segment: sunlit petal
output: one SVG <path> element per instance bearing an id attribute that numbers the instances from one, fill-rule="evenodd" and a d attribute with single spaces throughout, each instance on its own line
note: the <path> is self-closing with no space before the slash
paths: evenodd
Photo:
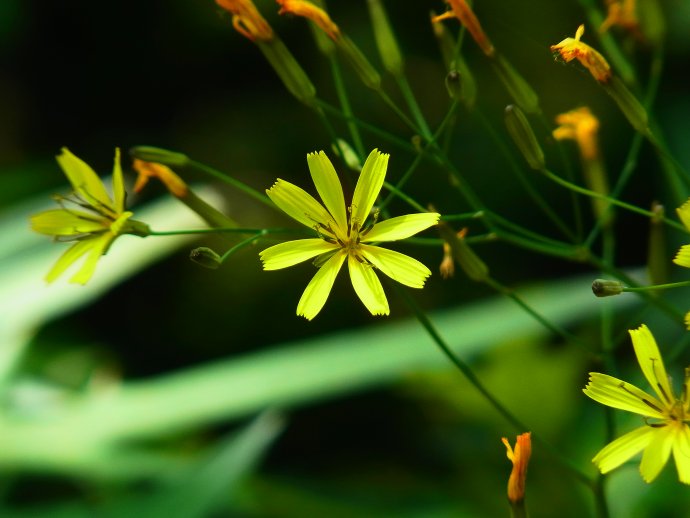
<path id="1" fill-rule="evenodd" d="M 103 219 L 91 214 L 80 211 L 69 211 L 62 209 L 47 210 L 34 215 L 30 219 L 32 229 L 40 233 L 52 236 L 65 236 L 78 235 L 106 230 Z"/>
<path id="2" fill-rule="evenodd" d="M 671 424 L 663 427 L 653 429 L 652 439 L 644 450 L 640 467 L 640 472 L 644 480 L 649 483 L 653 481 L 658 475 L 667 462 L 673 446 L 674 428 Z"/>
<path id="3" fill-rule="evenodd" d="M 345 253 L 336 253 L 319 269 L 307 286 L 299 301 L 297 309 L 297 315 L 305 317 L 306 319 L 311 320 L 318 314 L 323 307 L 329 295 L 336 277 L 345 259 Z"/>
<path id="4" fill-rule="evenodd" d="M 93 248 L 95 241 L 93 238 L 86 238 L 75 243 L 67 250 L 62 255 L 54 265 L 46 276 L 45 279 L 49 284 L 59 277 L 62 273 L 91 249 Z"/>
<path id="5" fill-rule="evenodd" d="M 645 416 L 661 419 L 667 418 L 663 412 L 663 405 L 654 397 L 641 390 L 635 386 L 605 374 L 597 373 L 590 373 L 590 377 L 589 382 L 583 391 L 587 396 L 602 404 L 612 407 L 636 413 Z"/>
<path id="6" fill-rule="evenodd" d="M 263 263 L 264 270 L 275 270 L 285 268 L 305 261 L 323 253 L 335 250 L 340 247 L 317 238 L 311 239 L 295 240 L 282 243 L 272 246 L 260 252 L 260 258 Z"/>
<path id="7" fill-rule="evenodd" d="M 382 272 L 394 280 L 410 287 L 415 288 L 422 288 L 426 280 L 431 274 L 430 270 L 420 262 L 408 256 L 398 252 L 370 245 L 361 245 L 361 250 L 364 257 Z"/>
<path id="8" fill-rule="evenodd" d="M 312 179 L 318 192 L 326 207 L 341 229 L 347 229 L 347 217 L 343 192 L 341 184 L 336 172 L 331 162 L 323 151 L 316 153 L 311 153 L 307 155 L 308 164 Z"/>
<path id="9" fill-rule="evenodd" d="M 116 212 L 113 203 L 108 194 L 101 180 L 91 167 L 73 154 L 66 148 L 62 148 L 61 153 L 56 158 L 60 166 L 70 181 L 75 191 L 87 202 L 97 208 L 106 208 L 111 212 Z"/>
<path id="10" fill-rule="evenodd" d="M 676 434 L 673 443 L 673 452 L 679 479 L 683 483 L 690 484 L 690 429 L 687 424 L 684 424 L 676 430 Z"/>
<path id="11" fill-rule="evenodd" d="M 601 472 L 605 474 L 616 468 L 644 449 L 652 440 L 654 435 L 655 429 L 647 426 L 643 426 L 632 431 L 624 435 L 605 446 L 592 460 Z"/>
<path id="12" fill-rule="evenodd" d="M 359 261 L 352 255 L 349 255 L 348 260 L 349 271 L 352 284 L 357 294 L 362 302 L 372 315 L 389 315 L 389 308 L 387 299 L 380 281 L 370 265 Z"/>
<path id="13" fill-rule="evenodd" d="M 109 232 L 91 239 L 92 243 L 87 256 L 83 264 L 76 274 L 71 277 L 70 282 L 85 285 L 90 279 L 94 272 L 100 257 L 106 253 L 116 236 Z"/>
<path id="14" fill-rule="evenodd" d="M 647 380 L 658 396 L 663 403 L 670 406 L 674 400 L 668 377 L 658 347 L 654 338 L 646 325 L 641 325 L 638 329 L 629 331 L 640 367 Z"/>
<path id="15" fill-rule="evenodd" d="M 359 178 L 353 195 L 352 204 L 352 213 L 351 218 L 353 222 L 363 225 L 371 210 L 379 194 L 385 178 L 389 155 L 380 153 L 376 148 L 370 154 L 365 162 Z"/>
<path id="16" fill-rule="evenodd" d="M 401 240 L 409 237 L 436 224 L 440 218 L 440 214 L 434 213 L 417 213 L 395 217 L 378 223 L 368 232 L 362 240 L 362 242 L 377 242 Z"/>
<path id="17" fill-rule="evenodd" d="M 690 245 L 683 245 L 679 250 L 673 260 L 674 263 L 680 266 L 690 268 Z"/>
<path id="18" fill-rule="evenodd" d="M 308 193 L 299 187 L 282 179 L 278 179 L 271 188 L 266 191 L 271 200 L 282 210 L 291 217 L 306 226 L 313 229 L 320 224 L 327 226 L 336 227 L 335 221 L 324 207 Z"/>

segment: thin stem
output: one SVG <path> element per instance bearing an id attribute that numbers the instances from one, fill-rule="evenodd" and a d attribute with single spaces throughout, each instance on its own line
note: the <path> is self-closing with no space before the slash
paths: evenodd
<path id="1" fill-rule="evenodd" d="M 276 234 L 303 234 L 314 235 L 314 232 L 306 229 L 294 228 L 272 228 L 262 229 L 248 228 L 226 227 L 215 227 L 213 228 L 176 230 L 168 231 L 157 231 L 151 230 L 150 235 L 155 236 L 191 235 L 196 234 L 230 233 L 249 234 L 259 234 L 263 235 Z"/>
<path id="2" fill-rule="evenodd" d="M 650 211 L 618 200 L 610 196 L 595 192 L 567 181 L 561 178 L 545 168 L 542 173 L 555 182 L 566 188 L 584 195 L 605 200 L 614 205 L 616 205 L 629 211 L 637 213 L 651 218 L 655 216 L 658 220 L 658 215 Z M 664 217 L 660 219 L 667 225 L 681 231 L 686 232 L 684 226 L 679 223 L 668 219 Z"/>
<path id="3" fill-rule="evenodd" d="M 403 289 L 395 284 L 395 288 L 420 323 L 441 351 L 448 359 L 502 417 L 512 425 L 519 433 L 530 429 L 505 407 L 483 384 L 468 365 L 458 357 L 446 343 L 428 317 L 409 294 Z M 560 464 L 571 472 L 575 478 L 589 487 L 594 483 L 569 460 L 561 456 L 560 452 L 537 434 L 532 431 L 532 439 L 543 446 Z"/>
<path id="4" fill-rule="evenodd" d="M 690 286 L 690 281 L 683 281 L 679 282 L 654 285 L 634 287 L 624 287 L 621 289 L 625 292 L 638 292 L 654 290 L 660 290 L 679 287 L 683 287 Z"/>
<path id="5" fill-rule="evenodd" d="M 395 75 L 396 80 L 404 99 L 406 102 L 414 120 L 421 131 L 421 135 L 428 140 L 434 140 L 430 129 L 422 113 L 415 97 L 412 91 L 408 81 L 404 74 Z"/>
<path id="6" fill-rule="evenodd" d="M 242 241 L 228 250 L 220 259 L 221 264 L 233 254 L 238 251 L 253 243 L 260 237 L 265 233 L 261 231 Z"/>
<path id="7" fill-rule="evenodd" d="M 338 98 L 342 109 L 343 114 L 347 117 L 346 122 L 355 149 L 361 160 L 366 156 L 366 151 L 363 144 L 362 138 L 357 125 L 354 121 L 352 109 L 342 77 L 342 72 L 338 60 L 331 54 L 329 58 L 333 80 Z"/>
<path id="8" fill-rule="evenodd" d="M 241 191 L 250 197 L 275 210 L 279 210 L 277 206 L 263 193 L 220 171 L 195 160 L 190 160 L 189 165 L 214 177 L 228 184 Z"/>

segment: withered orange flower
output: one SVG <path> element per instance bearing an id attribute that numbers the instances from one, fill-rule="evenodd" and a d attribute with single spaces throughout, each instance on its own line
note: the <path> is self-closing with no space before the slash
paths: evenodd
<path id="1" fill-rule="evenodd" d="M 524 500 L 526 481 L 526 477 L 528 465 L 531 454 L 531 433 L 527 432 L 517 436 L 516 444 L 514 450 L 506 438 L 502 438 L 502 441 L 506 447 L 508 459 L 513 463 L 513 467 L 509 479 L 507 491 L 509 500 L 514 504 Z"/>
<path id="2" fill-rule="evenodd" d="M 306 18 L 312 21 L 326 33 L 331 39 L 336 40 L 340 35 L 340 29 L 331 19 L 329 15 L 322 9 L 311 3 L 303 0 L 276 0 L 280 7 L 279 14 L 289 14 Z"/>
<path id="3" fill-rule="evenodd" d="M 486 55 L 491 57 L 496 53 L 493 45 L 483 30 L 475 14 L 465 0 L 447 0 L 453 12 L 448 12 L 432 18 L 432 22 L 438 22 L 453 17 L 457 17 L 484 53 Z"/>
<path id="4" fill-rule="evenodd" d="M 612 73 L 609 65 L 603 56 L 590 46 L 580 41 L 585 29 L 584 25 L 580 25 L 577 30 L 574 38 L 568 37 L 563 40 L 559 43 L 550 47 L 551 52 L 566 62 L 576 59 L 586 68 L 599 83 L 606 83 L 611 79 Z"/>
<path id="5" fill-rule="evenodd" d="M 233 15 L 232 18 L 233 27 L 240 33 L 252 41 L 258 40 L 263 41 L 271 40 L 274 36 L 273 31 L 268 23 L 261 15 L 251 0 L 216 0 L 216 3 L 222 8 L 228 11 Z"/>

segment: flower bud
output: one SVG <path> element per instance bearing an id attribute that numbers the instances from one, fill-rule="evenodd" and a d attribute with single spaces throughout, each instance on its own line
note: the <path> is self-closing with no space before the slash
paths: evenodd
<path id="1" fill-rule="evenodd" d="M 623 284 L 619 281 L 600 279 L 596 279 L 592 284 L 592 290 L 595 296 L 600 297 L 604 297 L 618 295 L 623 292 Z"/>
<path id="2" fill-rule="evenodd" d="M 538 114 L 541 110 L 539 106 L 539 99 L 536 93 L 526 81 L 512 66 L 502 55 L 496 55 L 492 61 L 496 73 L 510 95 L 518 106 L 528 114 Z"/>
<path id="3" fill-rule="evenodd" d="M 520 108 L 515 105 L 508 105 L 505 110 L 505 124 L 510 135 L 528 164 L 531 168 L 540 171 L 545 168 L 545 160 L 543 151 L 539 144 L 528 120 Z"/>
<path id="4" fill-rule="evenodd" d="M 199 247 L 192 250 L 191 251 L 189 256 L 190 260 L 203 267 L 210 269 L 218 269 L 222 262 L 221 257 L 213 250 L 207 247 Z"/>
<path id="5" fill-rule="evenodd" d="M 617 104 L 624 115 L 636 131 L 647 137 L 651 135 L 648 125 L 648 116 L 646 110 L 638 100 L 617 76 L 612 76 L 610 80 L 605 83 L 601 83 L 606 92 L 610 95 Z"/>
<path id="6" fill-rule="evenodd" d="M 482 282 L 488 279 L 489 275 L 489 271 L 488 267 L 470 247 L 464 239 L 456 234 L 447 224 L 439 223 L 438 228 L 441 236 L 451 248 L 453 256 L 455 260 L 469 278 L 478 282 Z"/>
<path id="7" fill-rule="evenodd" d="M 651 211 L 655 214 L 650 220 L 650 231 L 648 244 L 647 267 L 649 277 L 651 284 L 664 284 L 668 282 L 669 278 L 669 274 L 668 270 L 669 262 L 666 252 L 666 240 L 665 227 L 663 223 L 664 213 L 664 206 L 654 201 Z"/>
<path id="8" fill-rule="evenodd" d="M 313 106 L 316 95 L 316 89 L 304 70 L 299 64 L 291 53 L 280 39 L 276 37 L 266 41 L 257 41 L 255 42 L 290 93 L 301 102 L 308 106 Z"/>
<path id="9" fill-rule="evenodd" d="M 381 0 L 368 0 L 367 3 L 372 21 L 372 25 L 377 46 L 384 68 L 394 76 L 400 76 L 403 72 L 403 59 L 385 10 L 382 4 Z"/>
<path id="10" fill-rule="evenodd" d="M 165 149 L 152 146 L 136 146 L 129 149 L 129 153 L 132 158 L 138 159 L 147 162 L 152 162 L 172 166 L 184 166 L 188 164 L 189 159 L 185 154 Z"/>

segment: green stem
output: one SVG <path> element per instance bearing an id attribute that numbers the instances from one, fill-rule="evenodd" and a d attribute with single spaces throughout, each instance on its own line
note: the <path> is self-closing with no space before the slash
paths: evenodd
<path id="1" fill-rule="evenodd" d="M 404 74 L 395 75 L 395 78 L 405 101 L 412 115 L 412 116 L 420 130 L 422 136 L 427 140 L 434 140 L 430 129 L 422 113 L 415 97 L 412 91 L 408 81 Z"/>
<path id="2" fill-rule="evenodd" d="M 625 209 L 651 218 L 653 217 L 658 218 L 658 215 L 652 212 L 618 200 L 610 196 L 604 195 L 579 186 L 561 178 L 545 168 L 542 172 L 551 180 L 566 188 L 578 193 L 595 198 L 601 199 Z M 664 217 L 662 220 L 665 224 L 683 232 L 687 232 L 684 226 L 674 221 L 668 219 Z"/>
<path id="3" fill-rule="evenodd" d="M 277 206 L 264 194 L 236 179 L 209 166 L 195 160 L 190 160 L 189 165 L 218 179 L 232 186 L 252 198 L 270 207 L 275 210 L 279 210 Z"/>
<path id="4" fill-rule="evenodd" d="M 679 287 L 683 287 L 690 286 L 690 281 L 680 281 L 682 282 L 669 283 L 656 285 L 633 287 L 624 287 L 621 289 L 625 292 L 638 292 L 654 290 L 659 290 Z"/>
<path id="5" fill-rule="evenodd" d="M 342 111 L 346 118 L 346 124 L 353 142 L 354 147 L 362 161 L 366 155 L 366 151 L 363 144 L 362 138 L 357 125 L 354 121 L 353 114 L 342 76 L 342 72 L 338 61 L 332 53 L 329 58 L 333 80 Z"/>
<path id="6" fill-rule="evenodd" d="M 525 431 L 530 429 L 505 407 L 483 384 L 468 365 L 457 356 L 446 343 L 428 317 L 407 292 L 395 284 L 395 288 L 422 326 L 442 352 L 448 359 L 489 403 L 495 410 L 519 432 Z M 532 439 L 543 446 L 560 464 L 571 472 L 575 478 L 590 488 L 593 482 L 570 461 L 562 456 L 558 450 L 538 435 L 532 432 Z"/>
<path id="7" fill-rule="evenodd" d="M 265 233 L 262 231 L 257 233 L 242 241 L 228 250 L 220 259 L 221 264 L 233 254 L 251 244 L 256 243 L 254 242 Z"/>
<path id="8" fill-rule="evenodd" d="M 165 231 L 151 231 L 149 235 L 156 236 L 164 236 L 183 235 L 202 234 L 225 233 L 256 234 L 266 235 L 271 234 L 307 234 L 313 236 L 314 232 L 306 229 L 284 228 L 272 228 L 262 229 L 248 228 L 226 227 L 213 227 L 215 228 L 197 229 L 192 229 Z"/>

